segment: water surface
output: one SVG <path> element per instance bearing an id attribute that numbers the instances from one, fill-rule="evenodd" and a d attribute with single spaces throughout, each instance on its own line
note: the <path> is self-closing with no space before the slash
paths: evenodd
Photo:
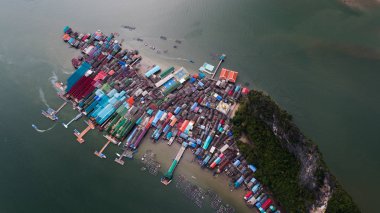
<path id="1" fill-rule="evenodd" d="M 60 80 L 66 79 L 72 70 L 69 60 L 79 52 L 67 48 L 60 39 L 63 26 L 68 25 L 83 32 L 90 32 L 100 29 L 108 33 L 118 31 L 129 46 L 140 49 L 144 55 L 166 63 L 182 65 L 189 69 L 196 69 L 205 61 L 216 64 L 213 56 L 225 52 L 228 58 L 224 66 L 239 71 L 239 79 L 252 87 L 266 91 L 282 106 L 291 113 L 302 130 L 319 145 L 329 167 L 365 212 L 374 212 L 380 177 L 380 157 L 376 154 L 379 147 L 377 133 L 380 116 L 379 73 L 379 37 L 380 15 L 378 7 L 365 11 L 352 10 L 335 1 L 276 0 L 240 0 L 178 1 L 160 0 L 128 1 L 124 0 L 102 1 L 58 1 L 38 0 L 18 1 L 2 0 L 0 11 L 0 99 L 1 118 L 0 149 L 0 201 L 0 212 L 23 212 L 30 209 L 48 212 L 67 212 L 123 210 L 127 209 L 133 212 L 171 212 L 175 211 L 188 212 L 199 210 L 172 187 L 162 187 L 157 178 L 140 174 L 138 162 L 132 162 L 123 168 L 108 160 L 103 161 L 94 157 L 93 152 L 105 142 L 94 132 L 90 134 L 85 145 L 79 146 L 74 140 L 71 129 L 67 130 L 58 125 L 52 130 L 43 134 L 37 133 L 30 127 L 33 122 L 41 128 L 49 127 L 53 124 L 40 116 L 40 109 L 45 107 L 39 96 L 40 89 L 44 91 L 49 106 L 58 107 L 61 102 L 55 95 L 49 79 L 55 73 Z M 168 54 L 157 54 L 134 39 L 138 37 L 162 50 L 168 49 Z M 60 116 L 65 122 L 76 114 L 67 107 Z M 135 32 L 120 28 L 121 24 L 135 26 Z M 180 39 L 184 42 L 174 49 L 174 39 Z M 76 123 L 72 126 L 83 130 L 84 123 Z M 169 37 L 166 42 L 158 38 L 162 35 Z M 195 60 L 193 65 L 182 59 Z M 107 153 L 111 155 L 117 150 L 109 149 Z"/>

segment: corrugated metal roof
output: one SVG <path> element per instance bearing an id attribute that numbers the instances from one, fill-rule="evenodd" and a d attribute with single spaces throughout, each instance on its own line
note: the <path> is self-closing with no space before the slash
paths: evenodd
<path id="1" fill-rule="evenodd" d="M 145 73 L 145 76 L 148 78 L 159 71 L 160 69 L 160 67 L 156 65 L 156 66 L 151 69 Z"/>
<path id="2" fill-rule="evenodd" d="M 155 86 L 158 87 L 162 86 L 164 84 L 172 78 L 175 76 L 172 74 L 171 74 L 167 75 L 167 76 L 156 83 Z"/>

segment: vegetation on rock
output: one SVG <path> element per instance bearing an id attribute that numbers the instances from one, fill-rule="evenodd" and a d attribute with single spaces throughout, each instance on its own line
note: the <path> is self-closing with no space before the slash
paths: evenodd
<path id="1" fill-rule="evenodd" d="M 249 139 L 249 143 L 238 142 L 239 149 L 246 158 L 248 162 L 255 164 L 258 169 L 255 176 L 268 188 L 283 209 L 289 212 L 304 212 L 309 210 L 319 197 L 323 195 L 321 188 L 326 183 L 330 185 L 332 195 L 328 203 L 327 212 L 361 212 L 350 196 L 339 184 L 327 168 L 317 147 L 312 141 L 306 138 L 292 121 L 292 117 L 287 112 L 283 110 L 267 95 L 261 92 L 251 91 L 241 102 L 240 106 L 233 119 L 235 138 L 243 134 Z"/>

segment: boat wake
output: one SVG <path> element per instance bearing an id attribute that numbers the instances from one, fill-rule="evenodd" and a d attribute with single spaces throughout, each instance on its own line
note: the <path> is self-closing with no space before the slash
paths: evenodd
<path id="1" fill-rule="evenodd" d="M 54 124 L 50 127 L 47 129 L 40 129 L 34 124 L 32 124 L 32 126 L 36 131 L 40 133 L 44 133 L 44 132 L 52 130 L 56 125 L 57 124 Z"/>
<path id="2" fill-rule="evenodd" d="M 47 79 L 51 82 L 51 84 L 54 86 L 57 81 L 58 81 L 58 77 L 54 71 L 52 72 L 52 76 Z"/>
<path id="3" fill-rule="evenodd" d="M 56 86 L 57 80 L 58 82 L 58 77 L 54 71 L 52 71 L 52 76 L 48 78 L 48 79 L 53 87 L 56 91 L 56 92 L 60 92 L 60 91 Z"/>
<path id="4" fill-rule="evenodd" d="M 63 71 L 61 72 L 67 75 L 70 75 L 74 73 L 75 72 L 71 72 L 64 70 L 63 67 L 61 70 Z"/>
<path id="5" fill-rule="evenodd" d="M 42 89 L 40 87 L 39 90 L 39 95 L 41 100 L 47 108 L 51 108 L 50 107 L 47 102 L 45 96 L 45 95 Z"/>

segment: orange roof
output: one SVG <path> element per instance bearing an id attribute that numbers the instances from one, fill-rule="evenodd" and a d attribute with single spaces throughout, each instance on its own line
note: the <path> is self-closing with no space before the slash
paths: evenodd
<path id="1" fill-rule="evenodd" d="M 104 71 L 100 71 L 95 77 L 94 79 L 95 81 L 99 80 L 103 80 L 107 75 Z"/>
<path id="2" fill-rule="evenodd" d="M 189 120 L 185 120 L 181 127 L 180 126 L 180 131 L 182 131 L 183 132 L 186 128 L 188 125 L 190 121 Z"/>
<path id="3" fill-rule="evenodd" d="M 64 41 L 68 41 L 71 37 L 67 34 L 64 34 L 62 38 Z"/>
<path id="4" fill-rule="evenodd" d="M 238 72 L 234 71 L 229 71 L 229 74 L 227 80 L 231 82 L 235 83 L 238 75 Z"/>
<path id="5" fill-rule="evenodd" d="M 112 75 L 116 72 L 114 70 L 110 70 L 108 73 L 110 75 Z"/>
<path id="6" fill-rule="evenodd" d="M 132 95 L 131 97 L 127 99 L 127 103 L 131 106 L 133 105 L 134 101 L 134 99 Z"/>
<path id="7" fill-rule="evenodd" d="M 171 121 L 170 126 L 172 126 L 173 127 L 177 121 L 177 118 L 175 118 Z"/>
<path id="8" fill-rule="evenodd" d="M 228 76 L 229 72 L 230 71 L 224 68 L 222 68 L 221 73 L 219 79 L 224 80 L 226 80 Z"/>

